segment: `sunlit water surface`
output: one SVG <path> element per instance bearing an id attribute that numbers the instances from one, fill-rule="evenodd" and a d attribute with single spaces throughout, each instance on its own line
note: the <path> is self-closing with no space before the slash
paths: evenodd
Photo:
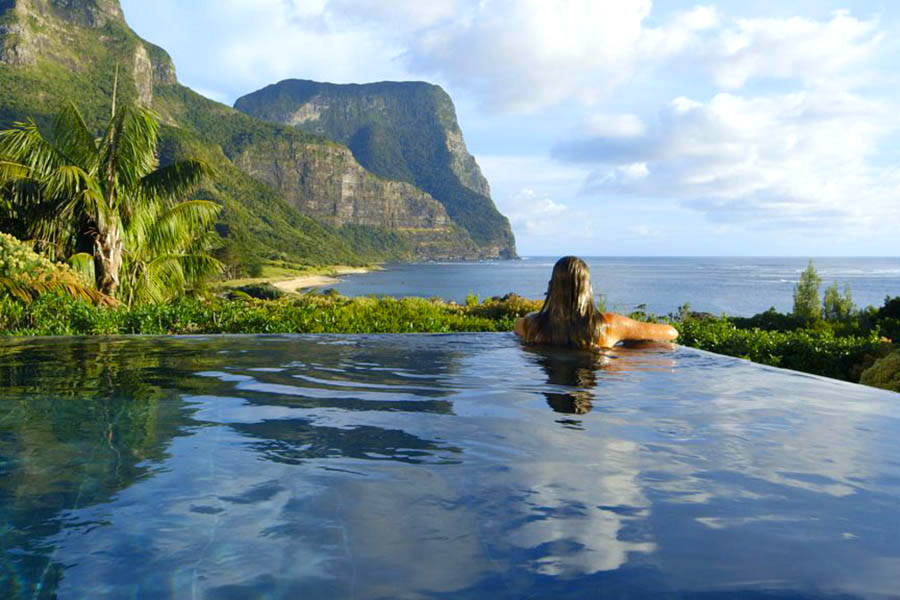
<path id="1" fill-rule="evenodd" d="M 801 273 L 808 267 L 808 259 L 795 257 L 583 257 L 589 266 L 595 293 L 603 297 L 609 310 L 628 313 L 640 306 L 660 315 L 676 312 L 679 306 L 688 303 L 692 310 L 737 316 L 749 316 L 774 307 L 784 313 L 793 309 L 793 291 Z M 444 263 L 418 263 L 387 265 L 385 269 L 364 274 L 342 276 L 343 281 L 333 287 L 347 296 L 371 295 L 440 297 L 462 303 L 468 294 L 478 294 L 482 298 L 504 295 L 511 292 L 530 298 L 543 299 L 556 257 L 527 257 L 521 260 Z M 815 268 L 823 280 L 822 289 L 836 282 L 842 292 L 848 285 L 857 306 L 882 306 L 886 296 L 900 295 L 900 258 L 845 258 L 823 257 L 814 259 Z"/>
<path id="2" fill-rule="evenodd" d="M 285 336 L 6 340 L 0 347 L 0 502 L 2 551 L 0 598 L 886 598 L 900 596 L 900 395 L 681 348 L 618 349 L 605 356 L 523 349 L 509 333 L 435 336 Z"/>

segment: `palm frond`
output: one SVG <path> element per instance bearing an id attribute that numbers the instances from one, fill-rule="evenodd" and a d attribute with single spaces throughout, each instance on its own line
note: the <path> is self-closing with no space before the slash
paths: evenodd
<path id="1" fill-rule="evenodd" d="M 136 191 L 140 188 L 140 180 L 156 166 L 156 153 L 159 125 L 153 113 L 148 109 L 136 107 L 127 107 L 120 110 L 113 120 L 109 137 L 104 153 L 103 168 L 111 170 L 115 178 L 115 184 L 125 190 Z"/>
<path id="2" fill-rule="evenodd" d="M 61 197 L 65 196 L 78 198 L 90 185 L 90 175 L 84 171 L 80 166 L 68 164 L 60 166 L 47 173 L 43 179 L 44 188 L 48 197 Z"/>
<path id="3" fill-rule="evenodd" d="M 0 295 L 5 293 L 25 303 L 29 303 L 42 294 L 53 292 L 63 293 L 71 297 L 88 301 L 98 305 L 113 307 L 119 304 L 116 299 L 74 280 L 61 279 L 39 280 L 28 280 L 9 277 L 0 277 Z"/>
<path id="4" fill-rule="evenodd" d="M 20 163 L 9 160 L 0 159 L 0 185 L 13 181 L 29 177 L 31 172 L 27 166 Z"/>
<path id="5" fill-rule="evenodd" d="M 167 201 L 176 201 L 182 199 L 197 188 L 202 182 L 205 177 L 211 173 L 211 168 L 204 162 L 196 160 L 183 160 L 157 169 L 142 178 L 140 184 L 141 193 L 149 199 Z"/>
<path id="6" fill-rule="evenodd" d="M 0 155 L 9 161 L 17 163 L 29 169 L 32 177 L 38 177 L 58 166 L 66 164 L 65 158 L 54 144 L 43 136 L 33 119 L 29 119 L 23 122 L 17 122 L 12 129 L 0 131 Z"/>
<path id="7" fill-rule="evenodd" d="M 44 137 L 33 120 L 18 123 L 11 129 L 0 133 L 0 218 L 10 222 L 27 222 L 27 234 L 55 257 L 71 257 L 71 265 L 87 281 L 96 264 L 88 254 L 78 254 L 99 239 L 122 240 L 122 271 L 118 279 L 95 273 L 108 294 L 124 294 L 131 301 L 158 301 L 183 292 L 188 285 L 221 271 L 221 264 L 205 253 L 219 237 L 211 229 L 221 207 L 209 201 L 181 201 L 212 172 L 208 165 L 196 160 L 181 161 L 159 169 L 156 151 L 159 129 L 155 115 L 147 109 L 133 106 L 116 111 L 108 122 L 105 134 L 98 140 L 93 137 L 77 107 L 69 105 L 58 114 L 51 138 Z M 12 285 L 10 293 L 28 295 L 23 290 Z M 116 289 L 116 279 L 122 282 L 120 291 Z"/>
<path id="8" fill-rule="evenodd" d="M 156 212 L 146 211 L 133 220 L 126 233 L 128 240 L 132 242 L 132 247 L 143 248 L 151 255 L 186 251 L 192 247 L 198 247 L 198 234 L 207 231 L 215 220 L 220 210 L 220 206 L 210 201 L 195 200 L 180 203 L 170 208 Z"/>
<path id="9" fill-rule="evenodd" d="M 69 102 L 60 112 L 56 118 L 53 130 L 53 143 L 70 164 L 76 165 L 87 171 L 95 171 L 98 165 L 98 149 L 97 142 L 89 130 L 80 112 L 74 104 Z"/>
<path id="10" fill-rule="evenodd" d="M 0 277 L 0 296 L 7 294 L 20 301 L 26 303 L 31 302 L 40 292 L 32 286 L 25 285 L 24 283 L 16 279 L 8 277 Z"/>
<path id="11" fill-rule="evenodd" d="M 152 260 L 142 265 L 141 277 L 136 278 L 133 296 L 135 302 L 163 302 L 184 293 L 187 287 L 196 285 L 205 280 L 221 274 L 224 266 L 213 257 L 203 253 L 193 253 L 189 254 L 163 254 L 155 256 Z"/>
<path id="12" fill-rule="evenodd" d="M 202 253 L 194 253 L 176 256 L 179 262 L 185 277 L 186 282 L 194 285 L 203 281 L 219 275 L 223 272 L 224 266 L 220 261 L 208 254 Z"/>

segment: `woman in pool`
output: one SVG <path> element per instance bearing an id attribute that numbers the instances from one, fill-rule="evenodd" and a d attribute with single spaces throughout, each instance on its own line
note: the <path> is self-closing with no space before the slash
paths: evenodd
<path id="1" fill-rule="evenodd" d="M 515 331 L 526 343 L 548 345 L 582 349 L 609 348 L 621 341 L 637 341 L 641 340 L 672 341 L 679 335 L 670 325 L 643 323 L 615 313 L 602 313 L 596 310 L 588 266 L 580 259 L 571 255 L 562 258 L 555 264 L 544 303 L 540 311 L 528 314 L 516 322 Z"/>

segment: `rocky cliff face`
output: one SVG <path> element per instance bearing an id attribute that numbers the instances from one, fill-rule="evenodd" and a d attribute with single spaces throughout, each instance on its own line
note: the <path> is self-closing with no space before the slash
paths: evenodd
<path id="1" fill-rule="evenodd" d="M 58 53 L 59 47 L 65 44 L 72 35 L 67 29 L 72 25 L 94 29 L 102 28 L 108 21 L 124 25 L 124 18 L 118 2 L 107 0 L 0 0 L 0 18 L 4 23 L 0 28 L 4 43 L 0 47 L 0 60 L 9 64 L 27 64 L 35 62 L 39 56 Z"/>
<path id="2" fill-rule="evenodd" d="M 174 66 L 166 51 L 142 40 L 132 33 L 125 22 L 118 0 L 0 0 L 0 64 L 23 67 L 36 65 L 40 58 L 49 63 L 49 69 L 59 65 L 69 71 L 69 76 L 95 76 L 101 67 L 110 70 L 102 79 L 109 79 L 117 66 L 123 71 L 121 79 L 126 86 L 133 86 L 138 101 L 147 106 L 152 105 L 154 84 L 175 84 L 176 78 Z M 87 49 L 91 55 L 85 57 Z"/>
<path id="3" fill-rule="evenodd" d="M 208 195 L 224 204 L 226 221 L 222 230 L 247 230 L 267 255 L 317 263 L 351 260 L 359 230 L 344 243 L 339 226 L 347 223 L 371 228 L 373 239 L 389 239 L 377 232 L 387 230 L 407 242 L 399 247 L 409 259 L 483 258 L 486 248 L 476 245 L 466 231 L 453 223 L 442 205 L 426 193 L 410 184 L 376 177 L 359 165 L 347 148 L 292 128 L 266 123 L 199 96 L 177 83 L 173 63 L 165 51 L 139 38 L 128 28 L 117 0 L 0 0 L 0 124 L 32 116 L 46 124 L 65 101 L 75 101 L 90 123 L 99 125 L 108 114 L 113 75 L 118 65 L 120 100 L 139 102 L 156 110 L 166 126 L 164 134 L 216 164 L 220 174 L 227 174 Z M 307 215 L 327 224 L 323 227 L 299 215 Z M 355 261 L 378 260 L 378 255 L 368 255 Z M 397 250 L 383 249 L 386 256 L 396 257 Z"/>
<path id="4" fill-rule="evenodd" d="M 507 220 L 497 210 L 490 198 L 490 188 L 475 160 L 467 150 L 451 98 L 440 87 L 420 82 L 388 82 L 360 85 L 337 85 L 301 80 L 287 80 L 240 98 L 235 105 L 237 109 L 268 121 L 293 126 L 347 145 L 361 165 L 382 176 L 408 182 L 423 189 L 444 205 L 452 219 L 467 230 L 482 250 L 482 256 L 515 257 L 515 243 Z"/>
<path id="5" fill-rule="evenodd" d="M 315 143 L 279 138 L 270 138 L 242 149 L 231 157 L 233 162 L 248 174 L 280 191 L 303 213 L 335 226 L 349 224 L 382 227 L 402 234 L 408 241 L 418 260 L 469 259 L 483 255 L 466 231 L 454 225 L 443 206 L 428 194 L 408 183 L 383 179 L 362 168 L 344 145 Z"/>

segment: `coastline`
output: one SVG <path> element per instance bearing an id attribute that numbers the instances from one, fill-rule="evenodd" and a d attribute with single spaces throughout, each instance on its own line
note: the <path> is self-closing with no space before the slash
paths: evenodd
<path id="1" fill-rule="evenodd" d="M 349 267 L 339 266 L 331 268 L 329 272 L 325 274 L 316 274 L 304 275 L 292 278 L 277 281 L 273 280 L 268 281 L 273 286 L 287 293 L 297 293 L 298 290 L 302 290 L 336 284 L 341 282 L 340 275 L 353 274 L 360 274 L 369 272 L 375 269 L 375 267 Z"/>

